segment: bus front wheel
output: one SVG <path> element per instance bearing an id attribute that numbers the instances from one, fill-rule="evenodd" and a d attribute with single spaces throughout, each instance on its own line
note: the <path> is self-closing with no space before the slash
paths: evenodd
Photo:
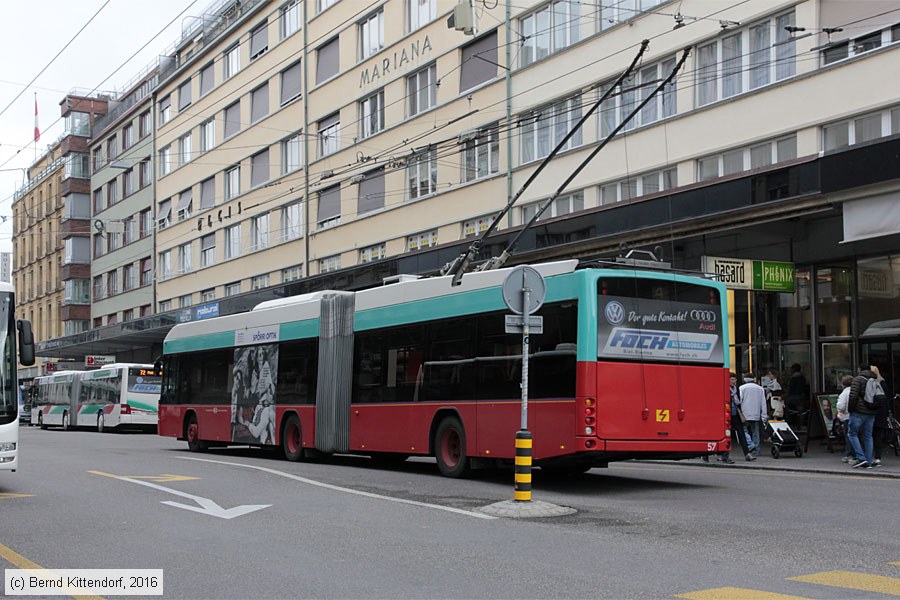
<path id="1" fill-rule="evenodd" d="M 189 450 L 192 452 L 201 452 L 206 450 L 208 446 L 207 444 L 199 439 L 199 427 L 196 416 L 191 415 L 187 423 L 185 430 L 185 437 L 187 441 Z"/>
<path id="2" fill-rule="evenodd" d="M 453 416 L 444 418 L 436 430 L 433 447 L 439 470 L 445 477 L 458 478 L 464 476 L 469 471 L 469 460 L 466 454 L 466 440 L 463 425 L 457 417 Z"/>
<path id="3" fill-rule="evenodd" d="M 300 461 L 303 457 L 304 451 L 302 445 L 302 436 L 301 423 L 299 417 L 295 414 L 291 414 L 283 426 L 281 440 L 282 449 L 285 459 L 292 462 Z"/>
<path id="4" fill-rule="evenodd" d="M 100 433 L 104 433 L 105 429 L 105 418 L 103 412 L 98 412 L 97 421 L 97 431 Z"/>
<path id="5" fill-rule="evenodd" d="M 70 429 L 69 417 L 69 413 L 68 412 L 64 412 L 62 416 L 62 429 L 65 431 Z"/>
<path id="6" fill-rule="evenodd" d="M 43 414 L 42 412 L 38 414 L 38 425 L 42 430 L 46 430 L 47 428 L 43 421 Z"/>

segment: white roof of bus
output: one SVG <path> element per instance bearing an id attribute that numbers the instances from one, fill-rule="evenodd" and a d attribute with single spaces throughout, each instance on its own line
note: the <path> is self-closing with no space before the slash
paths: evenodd
<path id="1" fill-rule="evenodd" d="M 352 294 L 328 290 L 263 302 L 256 306 L 253 311 L 180 324 L 173 327 L 166 337 L 166 341 L 246 328 L 251 328 L 316 318 L 320 316 L 319 304 L 326 294 Z M 463 276 L 459 286 L 451 286 L 452 276 L 435 277 L 396 283 L 356 292 L 355 305 L 357 311 L 456 294 L 492 287 L 499 287 L 514 267 L 489 271 L 468 273 Z M 545 277 L 573 272 L 579 263 L 576 259 L 531 265 Z"/>

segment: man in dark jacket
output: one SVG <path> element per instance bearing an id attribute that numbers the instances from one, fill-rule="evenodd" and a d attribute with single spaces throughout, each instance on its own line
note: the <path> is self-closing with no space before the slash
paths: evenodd
<path id="1" fill-rule="evenodd" d="M 875 373 L 868 368 L 863 368 L 851 383 L 848 406 L 850 413 L 848 435 L 856 460 L 850 464 L 854 468 L 872 468 L 873 462 L 873 428 L 877 410 L 869 406 L 865 400 L 866 389 L 868 380 L 877 378 Z"/>

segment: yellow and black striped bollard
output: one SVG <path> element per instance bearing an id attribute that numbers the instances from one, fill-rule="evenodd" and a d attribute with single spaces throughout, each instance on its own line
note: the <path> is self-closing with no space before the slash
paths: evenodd
<path id="1" fill-rule="evenodd" d="M 532 435 L 530 431 L 523 429 L 516 432 L 515 477 L 515 483 L 514 500 L 518 502 L 531 502 L 532 478 Z"/>

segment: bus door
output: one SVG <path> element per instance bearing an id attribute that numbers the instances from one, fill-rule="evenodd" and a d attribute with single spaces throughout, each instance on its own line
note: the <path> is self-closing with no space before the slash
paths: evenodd
<path id="1" fill-rule="evenodd" d="M 724 365 L 723 313 L 716 288 L 678 281 L 673 279 L 625 278 L 600 278 L 598 299 L 597 435 L 606 439 L 657 441 L 714 441 L 724 437 L 724 405 L 728 398 L 728 375 Z"/>

